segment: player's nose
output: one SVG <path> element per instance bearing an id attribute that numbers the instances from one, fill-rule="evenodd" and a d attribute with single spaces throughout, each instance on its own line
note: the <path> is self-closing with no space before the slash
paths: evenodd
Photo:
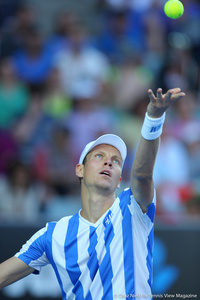
<path id="1" fill-rule="evenodd" d="M 107 165 L 110 167 L 112 167 L 112 160 L 108 158 L 104 161 L 104 165 L 106 166 Z"/>

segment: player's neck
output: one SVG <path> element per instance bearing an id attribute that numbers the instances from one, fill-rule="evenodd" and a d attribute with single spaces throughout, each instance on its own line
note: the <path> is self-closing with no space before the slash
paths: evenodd
<path id="1" fill-rule="evenodd" d="M 93 193 L 83 193 L 82 191 L 82 205 L 81 216 L 87 220 L 92 223 L 96 223 L 107 210 L 111 207 L 115 200 L 115 194 L 109 195 L 105 195 Z"/>

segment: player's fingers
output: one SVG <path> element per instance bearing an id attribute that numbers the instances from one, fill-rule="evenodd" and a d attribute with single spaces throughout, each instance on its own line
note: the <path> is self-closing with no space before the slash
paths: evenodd
<path id="1" fill-rule="evenodd" d="M 162 103 L 163 101 L 162 89 L 160 88 L 158 88 L 157 91 L 157 101 L 158 103 Z"/>
<path id="2" fill-rule="evenodd" d="M 165 103 L 166 104 L 167 104 L 171 103 L 180 98 L 179 93 L 180 95 L 181 89 L 179 88 L 176 88 L 168 90 L 168 92 L 164 95 Z"/>
<path id="3" fill-rule="evenodd" d="M 182 96 L 180 92 L 181 92 L 181 89 L 179 88 L 173 88 L 175 89 L 171 89 L 167 92 L 166 97 L 166 102 L 174 101 L 176 98 L 176 100 L 180 98 Z"/>
<path id="4" fill-rule="evenodd" d="M 172 96 L 172 98 L 173 102 L 185 96 L 185 93 L 183 92 L 179 92 L 181 93 L 178 93 Z"/>
<path id="5" fill-rule="evenodd" d="M 165 102 L 166 104 L 170 103 L 171 99 L 172 101 L 173 90 L 168 90 L 166 94 L 164 96 Z"/>
<path id="6" fill-rule="evenodd" d="M 170 92 L 171 90 L 173 94 L 180 93 L 181 91 L 181 89 L 179 88 L 174 88 L 170 90 Z"/>
<path id="7" fill-rule="evenodd" d="M 150 89 L 149 88 L 148 93 L 149 97 L 151 102 L 153 102 L 157 99 L 156 98 L 152 90 Z"/>

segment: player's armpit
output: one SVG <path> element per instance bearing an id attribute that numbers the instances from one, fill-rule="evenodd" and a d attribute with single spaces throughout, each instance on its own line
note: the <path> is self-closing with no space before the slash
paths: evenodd
<path id="1" fill-rule="evenodd" d="M 134 175 L 132 175 L 132 181 L 131 188 L 133 196 L 136 201 L 140 206 L 144 214 L 145 213 L 146 213 L 148 209 L 148 207 L 151 203 L 153 199 L 154 193 L 154 187 L 153 180 L 149 178 L 150 179 L 146 178 L 145 179 L 134 177 Z"/>
<path id="2" fill-rule="evenodd" d="M 25 263 L 23 261 L 16 257 L 12 257 L 0 264 L 0 289 L 23 278 L 32 273 L 36 270 L 30 267 Z"/>

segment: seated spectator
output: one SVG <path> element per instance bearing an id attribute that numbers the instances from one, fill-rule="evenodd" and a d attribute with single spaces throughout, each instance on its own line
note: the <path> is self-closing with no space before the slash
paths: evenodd
<path id="1" fill-rule="evenodd" d="M 24 116 L 19 121 L 12 130 L 12 133 L 16 140 L 19 146 L 19 154 L 22 159 L 27 163 L 32 163 L 32 161 L 35 149 L 40 145 L 47 144 L 49 141 L 54 128 L 57 122 L 53 117 L 44 112 L 43 101 L 44 100 L 42 92 L 34 92 L 31 96 L 31 102 L 28 110 Z"/>
<path id="2" fill-rule="evenodd" d="M 18 157 L 18 144 L 16 140 L 15 140 L 10 131 L 6 130 L 2 130 L 0 129 L 0 171 L 0 175 L 3 174 L 7 174 L 8 170 L 8 166 L 10 163 L 12 161 Z"/>
<path id="3" fill-rule="evenodd" d="M 198 180 L 200 177 L 200 165 L 199 161 L 200 147 L 200 120 L 198 103 L 198 99 L 195 92 L 188 90 L 186 93 L 186 98 L 179 102 L 175 103 L 174 110 L 171 111 L 172 113 L 171 117 L 173 121 L 169 124 L 169 130 L 172 136 L 184 146 L 187 156 L 186 160 L 188 165 L 189 176 L 189 180 Z"/>
<path id="4" fill-rule="evenodd" d="M 16 52 L 13 56 L 13 60 L 15 65 L 16 72 L 20 79 L 22 79 L 30 88 L 35 89 L 39 89 L 43 88 L 44 83 L 51 69 L 52 65 L 52 53 L 49 49 L 45 44 L 44 40 L 38 28 L 33 27 L 29 29 L 27 38 L 24 47 Z"/>
<path id="5" fill-rule="evenodd" d="M 71 134 L 71 141 L 73 149 L 73 154 L 72 156 L 75 162 L 77 161 L 79 154 L 84 146 L 88 141 L 96 139 L 99 134 L 107 133 L 115 128 L 115 120 L 114 116 L 113 111 L 106 107 L 101 105 L 101 91 L 98 82 L 99 81 L 84 79 L 85 80 L 75 81 L 72 87 L 73 111 L 63 119 L 63 123 L 70 132 Z"/>
<path id="6" fill-rule="evenodd" d="M 36 22 L 35 16 L 33 8 L 26 5 L 20 0 L 12 0 L 8 1 L 4 0 L 6 1 L 1 1 L 0 5 L 4 7 L 0 7 L 0 14 L 6 14 L 10 13 L 3 22 L 1 30 L 1 40 L 2 44 L 1 51 L 1 56 L 7 57 L 13 54 L 17 50 L 22 48 L 29 34 L 29 30 Z M 10 9 L 12 6 L 12 10 Z"/>
<path id="7" fill-rule="evenodd" d="M 105 55 L 90 45 L 87 34 L 88 34 L 82 24 L 77 24 L 70 29 L 68 37 L 68 42 L 66 47 L 56 53 L 54 57 L 54 66 L 59 70 L 61 78 L 61 84 L 67 95 L 70 95 L 73 91 L 72 92 L 74 82 L 82 80 L 94 80 L 98 81 L 100 85 L 104 85 L 107 81 L 109 70 L 109 64 Z"/>
<path id="8" fill-rule="evenodd" d="M 61 119 L 65 116 L 71 112 L 72 106 L 72 101 L 71 97 L 66 94 L 63 89 L 61 85 L 60 78 L 60 73 L 58 69 L 54 68 L 52 68 L 45 83 L 44 94 L 43 107 L 44 111 L 47 115 L 51 116 L 56 119 Z"/>
<path id="9" fill-rule="evenodd" d="M 77 179 L 74 173 L 75 166 L 72 161 L 71 158 L 73 150 L 71 145 L 70 134 L 65 128 L 58 124 L 54 129 L 50 139 L 49 143 L 43 145 L 39 145 L 35 150 L 34 155 L 34 170 L 36 175 L 38 179 L 44 183 L 51 190 L 52 194 L 57 195 L 64 196 L 74 192 L 74 188 L 78 183 Z"/>
<path id="10" fill-rule="evenodd" d="M 173 219 L 173 213 L 181 213 L 185 211 L 184 205 L 182 203 L 182 199 L 180 193 L 180 189 L 186 185 L 190 182 L 189 171 L 188 158 L 187 151 L 183 143 L 175 138 L 172 134 L 170 129 L 166 123 L 163 132 L 162 137 L 162 141 L 157 158 L 155 165 L 154 178 L 155 185 L 157 192 L 157 213 L 164 217 L 168 215 L 168 219 Z"/>
<path id="11" fill-rule="evenodd" d="M 14 70 L 14 65 L 10 59 L 5 58 L 5 59 L 1 61 L 0 68 L 0 108 L 1 106 L 0 113 L 0 128 L 5 129 L 9 129 L 14 126 L 17 120 L 24 115 L 27 109 L 30 102 L 30 95 L 29 91 L 26 86 L 18 79 Z"/>
<path id="12" fill-rule="evenodd" d="M 140 14 L 123 8 L 119 8 L 117 9 L 109 9 L 105 11 L 101 19 L 101 26 L 98 34 L 96 40 L 96 44 L 97 48 L 105 54 L 109 59 L 112 64 L 119 64 L 123 62 L 127 55 L 144 52 L 145 46 L 145 39 L 142 20 Z"/>
<path id="13" fill-rule="evenodd" d="M 153 84 L 154 77 L 150 69 L 143 63 L 139 54 L 127 56 L 126 57 L 123 62 L 116 70 L 118 74 L 117 78 L 110 83 L 111 88 L 113 91 L 113 103 L 118 109 L 125 110 L 131 109 L 141 98 L 146 98 L 146 92 L 149 86 Z"/>
<path id="14" fill-rule="evenodd" d="M 189 167 L 190 179 L 194 181 L 199 181 L 200 179 L 200 161 L 199 156 L 200 158 L 200 120 L 194 120 L 194 122 L 188 123 L 188 124 L 184 126 L 182 133 L 182 140 L 184 143 L 188 153 L 188 163 Z"/>
<path id="15" fill-rule="evenodd" d="M 174 86 L 178 85 L 186 90 L 196 90 L 198 87 L 198 80 L 199 82 L 198 73 L 198 71 L 199 73 L 197 61 L 194 57 L 192 53 L 191 49 L 187 49 L 182 49 L 173 49 L 167 54 L 165 59 L 163 62 L 163 70 L 161 71 L 162 85 L 164 88 L 168 89 Z M 174 38 L 175 41 L 178 38 Z M 176 47 L 178 48 L 178 44 Z M 175 44 L 174 47 L 175 48 Z"/>
<path id="16" fill-rule="evenodd" d="M 33 180 L 31 169 L 26 165 L 19 161 L 15 161 L 10 164 L 7 175 L 6 177 L 0 177 L 0 210 L 1 220 L 12 221 L 24 222 L 25 221 L 35 221 L 40 211 L 40 207 L 45 195 L 45 191 L 43 187 L 35 182 Z"/>
<path id="17" fill-rule="evenodd" d="M 53 27 L 53 32 L 47 38 L 47 44 L 51 51 L 55 53 L 61 50 L 67 46 L 69 36 L 71 29 L 79 23 L 79 18 L 76 14 L 76 13 L 66 10 L 62 10 L 55 14 L 54 23 L 55 21 L 55 23 Z"/>

